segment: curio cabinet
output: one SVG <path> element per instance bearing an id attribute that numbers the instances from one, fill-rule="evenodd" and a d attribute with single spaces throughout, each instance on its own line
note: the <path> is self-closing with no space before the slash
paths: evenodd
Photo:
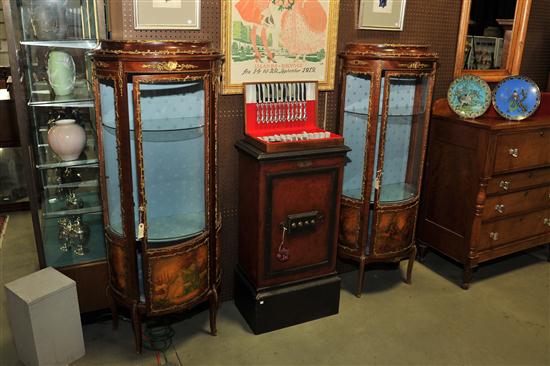
<path id="1" fill-rule="evenodd" d="M 137 352 L 141 351 L 141 316 L 157 316 L 187 309 L 201 302 L 209 301 L 211 333 L 216 334 L 217 288 L 220 278 L 219 256 L 221 221 L 217 203 L 216 160 L 216 108 L 221 56 L 210 48 L 210 43 L 148 41 L 103 41 L 92 53 L 95 74 L 94 83 L 104 225 L 107 245 L 109 272 L 108 295 L 112 303 L 113 318 L 116 326 L 117 305 L 131 310 Z"/>
<path id="2" fill-rule="evenodd" d="M 340 132 L 351 149 L 344 172 L 338 247 L 339 257 L 359 262 L 359 275 L 356 295 L 360 297 L 363 287 L 364 266 L 369 262 L 397 261 L 408 257 L 407 280 L 409 284 L 416 251 L 414 237 L 430 107 L 436 67 L 437 56 L 425 46 L 349 44 L 340 56 L 342 63 L 341 73 Z"/>
<path id="3" fill-rule="evenodd" d="M 105 37 L 104 4 L 102 0 L 3 0 L 4 19 L 6 26 L 20 141 L 22 147 L 34 232 L 40 268 L 53 266 L 76 281 L 81 313 L 108 307 L 105 289 L 107 282 L 107 267 L 98 176 L 98 159 L 95 129 L 95 117 L 92 87 L 91 63 L 86 53 L 98 44 L 98 39 Z"/>

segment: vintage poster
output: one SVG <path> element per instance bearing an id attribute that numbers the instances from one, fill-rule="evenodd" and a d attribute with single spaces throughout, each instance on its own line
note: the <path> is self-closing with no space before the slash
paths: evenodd
<path id="1" fill-rule="evenodd" d="M 332 90 L 334 85 L 334 71 L 337 35 L 339 0 L 223 0 L 222 42 L 225 55 L 223 91 L 226 94 L 242 93 L 242 84 L 248 82 L 277 81 L 319 81 L 319 90 Z"/>

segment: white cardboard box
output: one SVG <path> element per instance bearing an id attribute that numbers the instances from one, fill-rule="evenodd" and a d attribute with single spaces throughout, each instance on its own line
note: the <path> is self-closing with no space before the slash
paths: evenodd
<path id="1" fill-rule="evenodd" d="M 5 285 L 6 299 L 8 316 L 19 359 L 26 365 L 66 365 L 82 357 L 85 353 L 84 343 L 75 282 L 51 267 L 49 267 L 9 283 Z"/>

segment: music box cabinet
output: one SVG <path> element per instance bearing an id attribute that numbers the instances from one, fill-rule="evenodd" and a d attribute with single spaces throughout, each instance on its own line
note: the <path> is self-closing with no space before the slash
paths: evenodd
<path id="1" fill-rule="evenodd" d="M 255 334 L 262 333 L 337 313 L 339 305 L 340 280 L 335 271 L 337 230 L 343 169 L 347 147 L 342 145 L 277 152 L 266 152 L 244 139 L 235 144 L 239 154 L 239 259 L 235 274 L 235 304 Z M 294 140 L 293 145 L 302 143 Z"/>
<path id="2" fill-rule="evenodd" d="M 114 327 L 117 323 L 117 305 L 130 309 L 135 338 L 136 350 L 141 353 L 142 342 L 141 315 L 150 317 L 182 311 L 204 302 L 209 302 L 211 334 L 216 335 L 217 290 L 220 280 L 220 242 L 221 220 L 217 198 L 216 152 L 217 148 L 216 108 L 221 56 L 206 42 L 154 41 L 104 41 L 92 52 L 102 201 L 109 273 L 108 296 L 111 302 Z"/>
<path id="3" fill-rule="evenodd" d="M 440 99 L 434 104 L 418 228 L 417 238 L 422 258 L 427 248 L 433 249 L 463 265 L 463 276 L 462 287 L 467 290 L 472 279 L 473 271 L 481 263 L 526 249 L 550 243 L 550 93 L 542 93 L 540 108 L 530 117 L 521 121 L 508 121 L 499 116 L 492 107 L 485 115 L 476 119 L 461 119 L 451 111 L 446 99 Z"/>

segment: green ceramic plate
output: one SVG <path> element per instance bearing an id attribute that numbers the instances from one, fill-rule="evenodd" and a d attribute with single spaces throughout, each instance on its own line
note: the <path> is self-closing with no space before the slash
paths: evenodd
<path id="1" fill-rule="evenodd" d="M 451 109 L 460 116 L 464 118 L 475 118 L 484 114 L 491 104 L 491 99 L 492 95 L 489 85 L 483 80 L 477 76 L 473 75 L 463 75 L 452 82 L 448 90 L 447 97 L 448 102 Z"/>

